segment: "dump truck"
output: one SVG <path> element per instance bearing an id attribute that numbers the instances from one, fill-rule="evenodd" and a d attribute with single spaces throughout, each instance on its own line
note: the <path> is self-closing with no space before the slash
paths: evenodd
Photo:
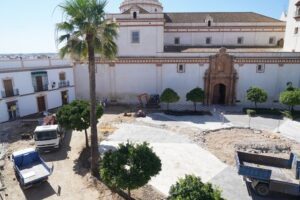
<path id="1" fill-rule="evenodd" d="M 300 162 L 295 154 L 291 153 L 289 159 L 285 159 L 281 158 L 263 155 L 249 153 L 237 151 L 235 156 L 237 169 L 239 175 L 243 176 L 246 182 L 247 186 L 253 189 L 258 195 L 263 196 L 268 196 L 272 192 L 282 193 L 294 196 L 300 196 Z M 250 190 L 248 195 L 251 195 Z"/>
<path id="2" fill-rule="evenodd" d="M 61 145 L 63 141 L 65 134 L 65 130 L 57 123 L 55 115 L 50 115 L 46 117 L 45 117 L 41 126 L 37 126 L 35 129 L 34 133 L 34 137 L 36 148 L 39 150 L 46 151 L 50 151 L 56 149 L 58 149 Z"/>
<path id="3" fill-rule="evenodd" d="M 39 154 L 36 150 L 32 148 L 28 148 L 23 150 L 17 151 L 12 154 L 12 159 L 16 176 L 22 188 L 23 189 L 27 189 L 35 185 L 37 185 L 43 182 L 48 180 L 48 177 L 52 174 L 53 170 L 53 166 L 50 168 L 39 155 Z"/>

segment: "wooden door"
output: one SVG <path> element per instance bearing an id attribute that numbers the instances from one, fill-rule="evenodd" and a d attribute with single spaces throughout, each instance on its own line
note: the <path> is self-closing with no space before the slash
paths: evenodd
<path id="1" fill-rule="evenodd" d="M 13 87 L 12 80 L 8 79 L 10 80 L 3 80 L 5 92 L 6 97 L 9 97 L 14 96 L 13 89 Z"/>
<path id="2" fill-rule="evenodd" d="M 44 90 L 43 87 L 43 83 L 42 76 L 38 76 L 36 77 L 37 91 L 43 91 Z"/>
<path id="3" fill-rule="evenodd" d="M 38 111 L 41 112 L 46 111 L 46 108 L 45 97 L 43 96 L 39 97 L 37 97 Z"/>

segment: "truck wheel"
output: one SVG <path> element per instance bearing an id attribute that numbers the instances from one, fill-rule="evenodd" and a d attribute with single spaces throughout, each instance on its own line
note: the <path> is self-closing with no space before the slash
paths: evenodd
<path id="1" fill-rule="evenodd" d="M 269 186 L 268 184 L 260 183 L 255 187 L 255 189 L 256 193 L 261 196 L 268 196 L 270 191 L 269 190 Z"/>

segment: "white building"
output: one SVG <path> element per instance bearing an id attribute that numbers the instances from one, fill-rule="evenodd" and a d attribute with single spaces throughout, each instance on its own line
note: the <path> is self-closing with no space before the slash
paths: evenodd
<path id="1" fill-rule="evenodd" d="M 56 59 L 19 59 L 0 60 L 0 67 L 0 123 L 19 117 L 21 117 L 59 107 L 75 99 L 75 89 L 72 65 L 69 61 Z"/>
<path id="2" fill-rule="evenodd" d="M 164 13 L 162 4 L 157 0 L 125 0 L 120 7 L 120 14 L 108 14 L 108 18 L 116 21 L 119 26 L 119 36 L 116 42 L 119 50 L 117 59 L 113 61 L 98 60 L 96 77 L 97 81 L 97 95 L 99 99 L 106 98 L 117 102 L 138 103 L 137 95 L 145 93 L 152 94 L 161 94 L 165 88 L 172 88 L 181 96 L 180 104 L 186 104 L 185 94 L 195 87 L 202 87 L 205 91 L 206 97 L 205 104 L 224 104 L 228 105 L 241 104 L 250 104 L 246 99 L 246 91 L 252 86 L 259 86 L 268 92 L 269 98 L 265 106 L 278 105 L 278 99 L 280 92 L 284 90 L 289 82 L 300 88 L 300 52 L 292 52 L 293 50 L 300 51 L 299 46 L 295 47 L 295 41 L 290 41 L 300 34 L 291 34 L 289 30 L 292 22 L 293 29 L 299 25 L 294 10 L 298 9 L 299 1 L 292 0 L 286 22 L 251 12 L 217 13 Z M 89 99 L 88 86 L 88 72 L 87 64 L 76 64 L 74 68 L 75 74 L 76 90 L 77 98 Z M 285 40 L 286 42 L 285 48 L 282 47 Z"/>
<path id="3" fill-rule="evenodd" d="M 284 49 L 287 51 L 295 51 L 299 52 L 300 50 L 300 1 L 298 0 L 290 0 L 290 2 L 286 20 L 287 20 L 286 30 L 285 41 Z"/>

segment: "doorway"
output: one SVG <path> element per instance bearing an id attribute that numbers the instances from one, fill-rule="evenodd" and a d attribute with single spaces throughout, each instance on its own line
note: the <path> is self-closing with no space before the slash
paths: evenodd
<path id="1" fill-rule="evenodd" d="M 17 114 L 17 102 L 15 101 L 11 102 L 8 102 L 7 105 L 8 112 L 9 116 L 9 120 L 13 120 L 17 119 L 18 115 Z"/>
<path id="2" fill-rule="evenodd" d="M 61 94 L 62 101 L 62 105 L 65 105 L 69 103 L 68 100 L 68 91 L 62 91 Z"/>
<path id="3" fill-rule="evenodd" d="M 226 86 L 223 84 L 218 84 L 214 86 L 213 99 L 213 104 L 219 104 L 224 105 L 226 101 L 225 102 L 226 98 Z"/>
<path id="4" fill-rule="evenodd" d="M 46 107 L 45 96 L 40 96 L 42 97 L 37 97 L 38 111 L 39 112 L 41 112 L 46 111 Z"/>
<path id="5" fill-rule="evenodd" d="M 37 76 L 36 78 L 37 92 L 42 91 L 44 91 L 43 82 L 42 76 Z"/>
<path id="6" fill-rule="evenodd" d="M 3 80 L 4 89 L 5 91 L 5 95 L 6 97 L 10 97 L 14 96 L 13 88 L 13 84 L 11 79 L 6 79 L 8 80 Z"/>

